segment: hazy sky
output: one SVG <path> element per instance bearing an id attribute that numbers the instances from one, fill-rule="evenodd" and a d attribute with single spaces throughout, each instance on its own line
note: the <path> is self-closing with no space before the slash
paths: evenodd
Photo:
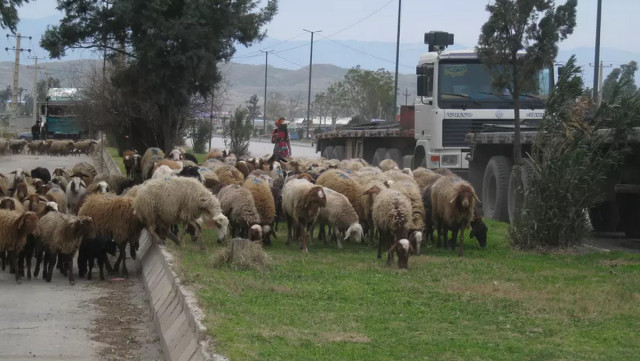
<path id="1" fill-rule="evenodd" d="M 282 39 L 289 39 L 302 33 L 302 28 L 313 30 L 322 29 L 324 37 L 334 33 L 358 21 L 383 6 L 382 10 L 361 23 L 332 37 L 336 40 L 395 41 L 398 0 L 279 0 L 279 14 L 268 26 L 268 35 L 273 38 Z M 422 42 L 424 32 L 431 30 L 442 30 L 454 33 L 458 44 L 469 46 L 475 45 L 481 25 L 486 21 L 487 15 L 484 8 L 488 0 L 403 0 L 402 42 Z M 633 14 L 640 14 L 640 0 L 605 0 L 603 6 L 602 46 L 626 50 L 640 53 L 640 43 L 637 39 L 638 25 L 633 26 Z M 596 0 L 579 0 L 577 27 L 573 35 L 562 44 L 562 48 L 593 47 L 594 43 L 596 12 Z M 49 16 L 57 13 L 55 0 L 37 0 L 20 8 L 20 17 L 35 19 Z M 303 39 L 307 34 L 297 39 Z M 558 0 L 558 4 L 565 0 Z"/>

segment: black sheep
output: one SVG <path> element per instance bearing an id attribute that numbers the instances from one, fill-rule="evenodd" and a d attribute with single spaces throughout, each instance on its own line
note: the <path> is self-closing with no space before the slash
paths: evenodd
<path id="1" fill-rule="evenodd" d="M 471 230 L 469 236 L 471 238 L 476 238 L 478 241 L 481 248 L 485 248 L 487 243 L 488 228 L 481 218 L 480 220 L 475 220 L 470 222 Z"/>
<path id="2" fill-rule="evenodd" d="M 97 258 L 100 275 L 100 280 L 105 280 L 103 268 L 106 264 L 107 272 L 111 273 L 113 270 L 109 262 L 107 254 L 115 256 L 117 248 L 117 244 L 112 240 L 97 234 L 96 239 L 90 240 L 83 238 L 80 245 L 77 261 L 79 276 L 80 278 L 84 278 L 85 273 L 87 276 L 87 280 L 92 280 L 92 270 L 94 266 L 94 262 Z"/>
<path id="3" fill-rule="evenodd" d="M 188 153 L 185 153 L 184 155 L 184 159 L 187 160 L 191 161 L 197 164 L 198 164 L 197 158 L 192 154 Z"/>
<path id="4" fill-rule="evenodd" d="M 186 166 L 177 174 L 178 176 L 195 178 L 201 181 L 202 183 L 202 176 L 199 171 L 200 168 L 197 166 Z"/>
<path id="5" fill-rule="evenodd" d="M 50 182 L 52 178 L 50 173 L 48 169 L 47 168 L 37 167 L 31 171 L 31 177 L 40 179 L 46 184 Z"/>

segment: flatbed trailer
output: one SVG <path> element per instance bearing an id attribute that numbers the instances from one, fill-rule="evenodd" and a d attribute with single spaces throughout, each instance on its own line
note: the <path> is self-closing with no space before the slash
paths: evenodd
<path id="1" fill-rule="evenodd" d="M 515 174 L 512 170 L 513 164 L 513 145 L 515 134 L 506 127 L 505 131 L 472 133 L 466 135 L 466 140 L 470 145 L 471 151 L 468 156 L 469 166 L 469 179 L 481 200 L 485 217 L 506 222 L 513 221 L 518 202 L 515 187 L 510 188 L 509 184 L 515 184 Z M 626 237 L 640 238 L 640 177 L 640 128 L 634 128 L 627 136 L 627 141 L 632 150 L 625 158 L 623 164 L 608 175 L 605 187 L 606 194 L 605 201 L 589 211 L 590 222 L 596 232 L 624 232 Z M 530 153 L 532 145 L 538 132 L 525 130 L 521 134 L 522 154 Z M 607 134 L 609 130 L 601 129 L 600 134 Z"/>

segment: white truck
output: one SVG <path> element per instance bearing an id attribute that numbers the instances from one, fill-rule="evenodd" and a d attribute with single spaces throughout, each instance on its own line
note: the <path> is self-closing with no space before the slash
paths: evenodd
<path id="1" fill-rule="evenodd" d="M 399 119 L 380 123 L 343 127 L 338 130 L 321 133 L 317 137 L 316 149 L 323 157 L 331 159 L 362 158 L 376 166 L 382 159 L 393 159 L 402 167 L 448 168 L 466 178 L 469 166 L 467 158 L 471 148 L 465 140 L 466 133 L 492 130 L 492 126 L 513 124 L 513 98 L 506 93 L 494 94 L 490 74 L 478 58 L 475 50 L 443 50 L 453 43 L 453 34 L 442 32 L 430 32 L 425 34 L 425 43 L 429 45 L 428 52 L 420 57 L 416 70 L 417 80 L 417 95 L 413 106 L 402 106 Z M 554 69 L 545 69 L 538 74 L 538 88 L 535 92 L 523 94 L 521 98 L 521 118 L 524 125 L 539 122 L 544 114 L 545 101 L 554 83 Z"/>

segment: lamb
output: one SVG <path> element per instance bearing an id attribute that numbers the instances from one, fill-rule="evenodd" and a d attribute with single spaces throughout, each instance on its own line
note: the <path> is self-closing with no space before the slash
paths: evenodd
<path id="1" fill-rule="evenodd" d="M 152 174 L 152 171 L 156 163 L 164 159 L 164 152 L 158 148 L 148 148 L 145 152 L 142 158 L 141 163 L 142 176 L 143 180 L 150 179 Z"/>
<path id="2" fill-rule="evenodd" d="M 125 167 L 127 177 L 133 177 L 133 171 L 135 167 L 136 169 L 136 163 L 140 164 L 141 157 L 134 151 L 128 150 L 123 153 L 123 163 Z"/>
<path id="3" fill-rule="evenodd" d="M 437 181 L 437 179 L 442 176 L 428 169 L 420 167 L 413 171 L 413 176 L 421 190 L 423 190 Z"/>
<path id="4" fill-rule="evenodd" d="M 422 240 L 422 233 L 412 224 L 412 212 L 410 200 L 403 194 L 397 190 L 389 189 L 381 189 L 377 187 L 373 187 L 365 193 L 377 193 L 374 203 L 372 212 L 374 225 L 378 230 L 380 234 L 378 257 L 380 259 L 382 255 L 382 248 L 385 246 L 391 247 L 395 242 L 407 237 L 416 239 L 418 242 Z M 387 265 L 393 260 L 393 253 L 388 251 L 388 256 Z"/>
<path id="5" fill-rule="evenodd" d="M 18 270 L 17 254 L 25 247 L 27 235 L 37 231 L 39 226 L 39 221 L 37 215 L 32 212 L 27 212 L 21 213 L 2 209 L 0 212 L 0 252 L 8 251 L 9 261 L 13 266 L 14 270 Z M 16 282 L 19 284 L 22 282 L 19 270 L 15 275 Z"/>
<path id="6" fill-rule="evenodd" d="M 38 154 L 41 147 L 44 143 L 44 141 L 33 141 L 28 144 L 28 154 L 30 155 L 34 155 Z"/>
<path id="7" fill-rule="evenodd" d="M 452 229 L 453 243 L 452 248 L 455 244 L 458 232 L 460 233 L 459 246 L 459 257 L 463 257 L 464 247 L 464 231 L 473 219 L 475 202 L 479 200 L 472 186 L 467 182 L 456 176 L 446 176 L 441 178 L 433 184 L 431 193 L 434 226 L 438 233 L 438 244 L 440 244 L 441 238 L 444 233 L 446 243 L 447 230 Z"/>
<path id="8" fill-rule="evenodd" d="M 218 199 L 209 192 L 203 185 L 193 178 L 177 177 L 170 177 L 166 179 L 148 180 L 144 186 L 139 188 L 133 202 L 136 216 L 143 222 L 152 235 L 159 237 L 155 230 L 159 229 L 163 236 L 169 236 L 177 245 L 181 242 L 174 234 L 165 233 L 169 225 L 181 223 L 191 224 L 196 230 L 196 236 L 200 242 L 200 247 L 204 249 L 204 244 L 201 238 L 201 226 L 195 221 L 202 217 L 206 225 L 215 229 L 219 239 L 224 239 L 229 221 L 222 213 Z"/>
<path id="9" fill-rule="evenodd" d="M 388 251 L 389 257 L 393 258 L 392 252 L 393 254 L 394 250 L 398 256 L 398 260 L 397 262 L 398 268 L 403 269 L 408 269 L 408 261 L 409 257 L 414 251 L 410 241 L 407 239 L 401 239 L 394 243 Z"/>
<path id="10" fill-rule="evenodd" d="M 474 219 L 470 222 L 471 230 L 469 236 L 471 238 L 476 238 L 478 241 L 481 248 L 486 248 L 486 245 L 488 233 L 488 228 L 483 221 L 483 209 L 477 202 L 474 207 Z"/>
<path id="11" fill-rule="evenodd" d="M 180 150 L 181 149 L 176 148 L 174 149 L 166 155 L 166 159 L 177 161 L 183 160 L 182 154 L 184 153 Z"/>
<path id="12" fill-rule="evenodd" d="M 325 224 L 333 227 L 333 233 L 332 238 L 337 241 L 338 248 L 342 249 L 342 244 L 338 235 L 344 233 L 344 241 L 353 236 L 354 241 L 359 243 L 362 238 L 363 232 L 362 226 L 359 223 L 358 215 L 349 202 L 347 197 L 326 187 L 322 187 L 326 197 L 326 206 L 320 209 L 316 224 L 320 226 L 323 234 Z M 326 235 L 324 237 L 325 246 L 327 244 Z"/>
<path id="13" fill-rule="evenodd" d="M 32 178 L 37 178 L 42 180 L 45 184 L 50 182 L 52 178 L 51 174 L 47 168 L 38 167 L 30 171 L 30 173 Z"/>
<path id="14" fill-rule="evenodd" d="M 274 186 L 271 186 L 270 188 L 272 196 L 274 200 L 275 208 L 276 211 L 274 219 L 274 228 L 276 232 L 278 229 L 278 222 L 284 218 L 284 212 L 282 206 L 282 189 Z"/>
<path id="15" fill-rule="evenodd" d="M 390 189 L 398 190 L 406 196 L 411 201 L 412 213 L 411 220 L 413 224 L 418 229 L 423 230 L 425 226 L 424 219 L 425 221 L 425 211 L 421 193 L 416 182 L 412 180 L 410 181 L 398 181 L 394 182 L 390 185 Z M 419 256 L 422 247 L 419 243 L 413 245 Z"/>
<path id="16" fill-rule="evenodd" d="M 64 271 L 68 272 L 69 283 L 74 286 L 75 282 L 73 271 L 73 258 L 80 245 L 82 238 L 95 239 L 96 235 L 92 217 L 78 217 L 57 212 L 50 212 L 40 219 L 40 233 L 39 240 L 45 253 L 44 266 L 43 274 L 46 281 L 51 282 L 52 273 L 56 262 L 58 253 L 62 254 L 66 264 Z"/>
<path id="17" fill-rule="evenodd" d="M 100 274 L 100 280 L 103 281 L 105 280 L 103 268 L 106 264 L 107 271 L 111 273 L 112 269 L 107 254 L 115 256 L 117 248 L 117 244 L 112 240 L 98 234 L 95 239 L 91 239 L 83 238 L 79 247 L 77 262 L 79 277 L 83 279 L 86 273 L 87 277 L 87 280 L 92 280 L 92 270 L 94 266 L 94 261 L 97 260 Z"/>
<path id="18" fill-rule="evenodd" d="M 218 179 L 221 184 L 230 185 L 234 184 L 237 185 L 244 185 L 244 176 L 239 170 L 234 167 L 230 165 L 223 165 L 215 168 L 214 171 Z"/>
<path id="19" fill-rule="evenodd" d="M 76 209 L 81 197 L 86 191 L 87 186 L 84 181 L 77 177 L 72 177 L 67 187 L 66 192 L 67 201 L 68 209 L 72 211 L 72 212 Z"/>
<path id="20" fill-rule="evenodd" d="M 253 199 L 260 218 L 260 223 L 263 229 L 264 245 L 271 245 L 271 236 L 277 237 L 275 232 L 272 228 L 276 213 L 276 208 L 275 201 L 270 188 L 267 182 L 259 177 L 249 176 L 246 180 L 243 186 L 246 189 L 251 193 Z"/>
<path id="21" fill-rule="evenodd" d="M 94 178 L 93 182 L 96 183 L 103 182 L 103 181 L 107 183 L 109 187 L 109 191 L 119 195 L 126 189 L 133 186 L 138 183 L 133 179 L 129 177 L 119 174 L 105 173 L 101 173 Z"/>
<path id="22" fill-rule="evenodd" d="M 9 147 L 11 150 L 12 154 L 22 154 L 24 150 L 24 148 L 27 144 L 27 141 L 23 139 L 10 139 L 9 142 Z"/>
<path id="23" fill-rule="evenodd" d="M 248 230 L 254 225 L 260 225 L 260 218 L 251 192 L 247 189 L 237 185 L 230 185 L 225 187 L 218 193 L 218 197 L 223 214 L 228 218 L 231 226 L 231 235 L 233 239 L 238 235 L 242 237 L 248 236 Z"/>
<path id="24" fill-rule="evenodd" d="M 122 275 L 128 278 L 128 271 L 126 265 L 126 246 L 129 245 L 131 251 L 135 248 L 141 233 L 144 228 L 144 223 L 136 217 L 133 205 L 133 198 L 126 196 L 119 197 L 109 194 L 92 194 L 87 197 L 83 205 L 78 212 L 78 216 L 87 216 L 93 219 L 97 235 L 105 237 L 110 236 L 118 246 L 119 250 L 119 256 L 113 268 L 117 271 L 122 263 Z M 131 257 L 135 259 L 135 253 L 131 252 Z"/>
<path id="25" fill-rule="evenodd" d="M 296 235 L 302 238 L 300 247 L 303 252 L 308 253 L 306 241 L 307 236 L 305 230 L 310 226 L 314 224 L 319 214 L 321 208 L 326 206 L 326 197 L 322 186 L 312 184 L 306 180 L 302 179 L 295 179 L 286 183 L 283 189 L 282 204 L 283 210 L 287 221 L 288 231 L 286 244 L 288 245 L 292 239 L 291 229 L 295 226 Z"/>
<path id="26" fill-rule="evenodd" d="M 58 176 L 54 176 L 52 179 L 50 184 L 52 185 L 56 185 L 57 186 L 65 192 L 68 185 L 68 179 L 64 178 L 66 177 Z"/>
<path id="27" fill-rule="evenodd" d="M 65 214 L 70 210 L 72 211 L 68 213 L 75 213 L 75 208 L 69 208 L 75 206 L 70 206 L 67 196 L 63 191 L 57 188 L 53 188 L 46 193 L 45 197 L 48 202 L 55 202 L 58 206 L 58 211 Z"/>
<path id="28" fill-rule="evenodd" d="M 395 169 L 399 169 L 399 167 L 397 163 L 393 160 L 389 159 L 385 159 L 380 162 L 378 166 L 381 170 L 385 172 L 391 170 Z"/>

